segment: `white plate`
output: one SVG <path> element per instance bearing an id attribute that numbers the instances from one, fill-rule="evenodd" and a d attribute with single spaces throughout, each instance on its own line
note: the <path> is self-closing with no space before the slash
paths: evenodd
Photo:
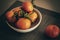
<path id="1" fill-rule="evenodd" d="M 37 28 L 40 24 L 42 20 L 42 15 L 38 9 L 34 8 L 34 11 L 36 11 L 38 15 L 38 19 L 36 23 L 33 24 L 31 28 L 24 30 L 16 28 L 10 25 L 8 21 L 5 22 L 7 23 L 9 27 L 18 32 L 25 33 L 30 32 Z"/>

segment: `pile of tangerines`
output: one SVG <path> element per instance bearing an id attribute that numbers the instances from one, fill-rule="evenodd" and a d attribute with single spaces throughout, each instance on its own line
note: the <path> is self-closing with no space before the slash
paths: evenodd
<path id="1" fill-rule="evenodd" d="M 17 7 L 11 10 L 6 13 L 6 18 L 8 22 L 13 23 L 17 26 L 15 27 L 18 27 L 20 29 L 24 29 L 22 30 L 29 29 L 30 28 L 32 23 L 35 22 L 38 16 L 36 12 L 34 11 L 33 10 L 33 5 L 29 2 L 25 2 L 21 4 L 23 5 L 21 7 Z M 59 32 L 59 28 L 55 25 L 51 25 L 47 26 L 47 27 L 45 31 L 46 35 L 52 38 L 54 38 L 58 36 Z"/>
<path id="2" fill-rule="evenodd" d="M 17 7 L 11 10 L 6 13 L 6 19 L 11 23 L 15 23 L 16 27 L 18 27 L 20 29 L 24 29 L 22 30 L 29 29 L 30 28 L 32 23 L 35 22 L 38 16 L 36 12 L 34 11 L 32 3 L 28 2 L 26 2 L 22 3 L 22 6 L 18 7 Z"/>

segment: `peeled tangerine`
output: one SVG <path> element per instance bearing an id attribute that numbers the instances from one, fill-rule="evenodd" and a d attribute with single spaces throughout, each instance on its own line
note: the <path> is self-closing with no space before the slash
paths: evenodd
<path id="1" fill-rule="evenodd" d="M 13 19 L 14 13 L 13 11 L 9 11 L 6 13 L 6 17 L 9 22 L 13 22 L 17 20 L 16 19 L 15 16 Z"/>
<path id="2" fill-rule="evenodd" d="M 22 8 L 27 12 L 29 12 L 33 11 L 33 6 L 31 2 L 25 2 L 22 4 Z"/>
<path id="3" fill-rule="evenodd" d="M 13 12 L 17 12 L 18 16 L 20 16 L 20 13 L 21 7 L 17 7 L 12 9 Z"/>
<path id="4" fill-rule="evenodd" d="M 58 36 L 59 34 L 59 30 L 58 26 L 54 25 L 48 25 L 45 31 L 46 35 L 52 38 L 54 38 Z"/>
<path id="5" fill-rule="evenodd" d="M 31 21 L 29 19 L 25 18 L 21 18 L 17 21 L 16 25 L 19 29 L 23 29 L 23 30 L 27 29 L 31 27 Z"/>
<path id="6" fill-rule="evenodd" d="M 21 10 L 21 8 L 19 7 L 17 7 L 11 10 L 14 12 L 17 12 Z"/>
<path id="7" fill-rule="evenodd" d="M 36 12 L 33 12 L 30 16 L 30 18 L 32 21 L 33 23 L 37 18 L 38 16 Z"/>

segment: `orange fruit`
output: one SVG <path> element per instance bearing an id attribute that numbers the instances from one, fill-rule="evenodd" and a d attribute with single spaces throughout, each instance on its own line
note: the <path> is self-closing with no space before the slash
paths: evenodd
<path id="1" fill-rule="evenodd" d="M 59 34 L 59 27 L 55 25 L 48 25 L 46 29 L 45 30 L 46 35 L 52 38 L 54 38 L 58 36 Z"/>
<path id="2" fill-rule="evenodd" d="M 60 34 L 60 30 L 59 28 L 59 32 Z"/>
<path id="3" fill-rule="evenodd" d="M 33 23 L 37 18 L 38 16 L 36 12 L 33 12 L 30 16 L 30 18 L 32 21 Z"/>
<path id="4" fill-rule="evenodd" d="M 17 7 L 12 9 L 13 12 L 17 12 L 21 10 L 21 7 Z"/>
<path id="5" fill-rule="evenodd" d="M 30 28 L 31 26 L 31 21 L 29 19 L 25 18 L 21 18 L 16 22 L 16 26 L 19 28 L 24 30 Z"/>
<path id="6" fill-rule="evenodd" d="M 6 13 L 6 17 L 9 22 L 12 22 L 16 21 L 16 20 L 15 16 L 13 19 L 12 17 L 14 16 L 14 12 L 13 11 L 9 11 Z"/>
<path id="7" fill-rule="evenodd" d="M 26 12 L 30 12 L 33 11 L 33 6 L 31 2 L 24 2 L 23 4 L 22 2 L 22 7 Z"/>
<path id="8" fill-rule="evenodd" d="M 17 7 L 12 9 L 13 12 L 17 12 L 19 17 L 20 15 L 20 13 L 21 7 Z"/>

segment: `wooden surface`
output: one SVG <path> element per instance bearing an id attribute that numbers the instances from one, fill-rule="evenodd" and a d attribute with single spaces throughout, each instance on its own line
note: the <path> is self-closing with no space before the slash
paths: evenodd
<path id="1" fill-rule="evenodd" d="M 0 16 L 0 40 L 60 40 L 60 34 L 57 38 L 53 39 L 48 37 L 44 34 L 45 28 L 48 26 L 46 25 L 53 24 L 58 25 L 60 28 L 60 14 L 55 12 L 44 9 L 40 7 L 34 6 L 36 8 L 40 11 L 43 16 L 42 22 L 41 23 L 38 28 L 37 27 L 34 31 L 27 33 L 23 34 L 25 33 L 19 33 L 13 30 L 6 24 L 5 19 L 6 21 L 5 17 L 5 13 L 9 10 L 11 10 L 13 8 L 21 5 L 21 2 L 18 1 L 16 2 L 7 10 L 6 11 L 6 12 L 2 13 L 4 14 Z"/>

